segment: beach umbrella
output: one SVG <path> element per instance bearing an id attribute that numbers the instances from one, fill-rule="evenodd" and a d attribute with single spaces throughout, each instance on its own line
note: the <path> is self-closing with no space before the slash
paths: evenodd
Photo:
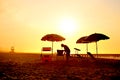
<path id="1" fill-rule="evenodd" d="M 86 40 L 90 42 L 95 42 L 96 44 L 96 52 L 98 58 L 98 49 L 97 42 L 101 40 L 105 40 L 110 39 L 109 37 L 103 34 L 99 33 L 95 33 L 90 35 L 89 35 Z"/>
<path id="2" fill-rule="evenodd" d="M 60 35 L 56 34 L 48 34 L 44 36 L 40 39 L 43 41 L 51 41 L 52 43 L 52 55 L 53 53 L 53 42 L 56 42 L 65 40 L 65 38 Z"/>
<path id="3" fill-rule="evenodd" d="M 88 52 L 88 45 L 89 41 L 86 40 L 88 36 L 84 36 L 80 38 L 75 42 L 78 43 L 86 43 L 86 52 Z"/>

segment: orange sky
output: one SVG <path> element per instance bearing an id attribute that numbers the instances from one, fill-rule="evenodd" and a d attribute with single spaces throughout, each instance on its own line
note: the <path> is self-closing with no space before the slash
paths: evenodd
<path id="1" fill-rule="evenodd" d="M 77 39 L 81 38 L 80 37 L 89 35 L 96 32 L 98 33 L 102 33 L 107 35 L 111 38 L 109 40 L 101 41 L 98 42 L 99 53 L 120 53 L 120 39 L 119 35 L 120 33 L 119 29 L 120 25 L 120 1 L 118 0 L 0 0 L 0 51 L 10 51 L 10 47 L 13 46 L 15 47 L 15 51 L 18 52 L 37 52 L 37 53 L 41 52 L 41 47 L 46 46 L 51 46 L 51 42 L 44 42 L 39 40 L 45 35 L 51 33 L 59 34 L 66 38 L 66 40 L 61 42 L 55 42 L 54 45 L 54 51 L 55 53 L 57 49 L 61 49 L 60 44 L 63 43 L 67 44 L 70 48 L 73 54 L 75 46 L 76 47 L 80 49 L 81 49 L 80 53 L 85 53 L 86 51 L 86 45 L 84 44 L 76 44 Z M 89 46 L 89 51 L 93 53 L 95 53 L 95 43 L 90 43 Z"/>

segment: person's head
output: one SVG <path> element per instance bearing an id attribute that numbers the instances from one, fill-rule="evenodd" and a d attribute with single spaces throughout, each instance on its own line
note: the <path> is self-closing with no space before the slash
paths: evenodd
<path id="1" fill-rule="evenodd" d="M 61 44 L 61 47 L 65 46 L 63 45 L 65 44 Z"/>

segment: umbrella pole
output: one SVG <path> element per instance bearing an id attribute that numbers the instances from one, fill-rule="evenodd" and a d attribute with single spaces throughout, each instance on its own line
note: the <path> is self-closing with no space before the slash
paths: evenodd
<path id="1" fill-rule="evenodd" d="M 86 45 L 86 55 L 88 51 L 88 42 Z M 87 57 L 88 57 L 88 56 L 87 55 Z"/>
<path id="2" fill-rule="evenodd" d="M 98 57 L 98 51 L 97 40 L 96 42 L 96 49 L 97 59 Z"/>
<path id="3" fill-rule="evenodd" d="M 86 52 L 88 52 L 88 44 L 86 44 Z"/>
<path id="4" fill-rule="evenodd" d="M 53 55 L 53 40 L 52 42 L 52 57 Z"/>

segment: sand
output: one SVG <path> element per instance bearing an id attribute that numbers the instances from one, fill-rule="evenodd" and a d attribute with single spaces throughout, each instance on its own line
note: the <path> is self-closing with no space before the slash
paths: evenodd
<path id="1" fill-rule="evenodd" d="M 120 80 L 120 62 L 119 60 L 101 59 L 94 60 L 90 58 L 69 58 L 71 59 L 67 62 L 64 60 L 58 60 L 46 62 L 42 62 L 38 59 L 34 60 L 33 58 L 31 61 L 28 61 L 28 59 L 25 59 L 24 63 L 23 60 L 16 61 L 18 58 L 12 60 L 1 60 L 0 63 L 0 80 Z"/>

